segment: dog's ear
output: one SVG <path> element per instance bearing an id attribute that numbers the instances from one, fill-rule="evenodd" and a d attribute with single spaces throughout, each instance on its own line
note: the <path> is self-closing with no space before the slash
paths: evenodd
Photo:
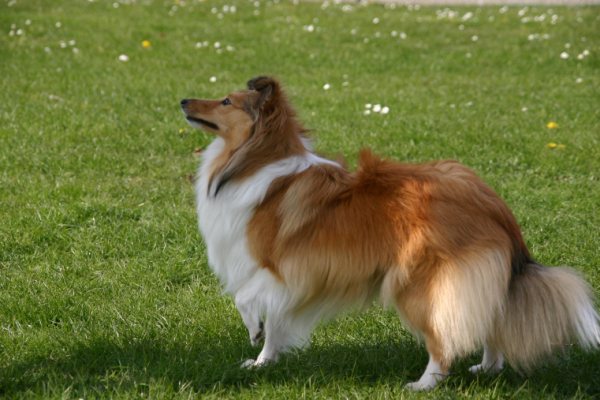
<path id="1" fill-rule="evenodd" d="M 278 94 L 279 90 L 279 83 L 274 79 L 270 77 L 263 76 L 259 76 L 248 81 L 247 84 L 249 90 L 254 90 L 258 92 L 259 96 L 256 101 L 254 105 L 257 109 L 262 109 L 264 105 L 274 98 Z"/>

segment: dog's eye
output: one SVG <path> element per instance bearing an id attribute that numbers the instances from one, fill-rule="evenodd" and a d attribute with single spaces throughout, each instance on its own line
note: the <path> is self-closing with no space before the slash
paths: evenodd
<path id="1" fill-rule="evenodd" d="M 229 98 L 226 98 L 222 101 L 222 105 L 229 105 L 231 104 L 231 100 Z"/>

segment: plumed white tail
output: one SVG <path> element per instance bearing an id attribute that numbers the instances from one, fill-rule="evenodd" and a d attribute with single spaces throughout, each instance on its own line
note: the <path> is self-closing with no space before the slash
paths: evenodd
<path id="1" fill-rule="evenodd" d="M 576 341 L 584 348 L 595 348 L 600 346 L 600 319 L 595 307 L 591 289 L 584 279 L 573 269 L 565 267 L 546 267 L 530 263 L 521 274 L 514 276 L 510 286 L 506 307 L 498 318 L 492 342 L 495 347 L 503 352 L 507 360 L 516 368 L 527 370 L 554 350 Z"/>

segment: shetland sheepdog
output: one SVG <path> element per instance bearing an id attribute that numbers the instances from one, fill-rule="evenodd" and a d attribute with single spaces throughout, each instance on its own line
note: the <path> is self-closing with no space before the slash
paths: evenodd
<path id="1" fill-rule="evenodd" d="M 586 349 L 600 345 L 600 323 L 590 287 L 575 270 L 565 267 L 545 267 L 534 261 L 525 244 L 515 217 L 501 198 L 470 169 L 453 160 L 410 165 L 381 159 L 368 150 L 361 150 L 357 170 L 352 173 L 339 163 L 315 155 L 308 137 L 277 80 L 259 76 L 247 82 L 247 90 L 236 91 L 219 100 L 182 99 L 181 106 L 189 124 L 215 135 L 214 141 L 205 150 L 196 183 L 197 211 L 210 265 L 236 304 L 254 346 L 265 340 L 258 358 L 242 363 L 250 368 L 276 361 L 283 351 L 307 344 L 314 326 L 344 310 L 369 306 L 375 298 L 396 309 L 407 328 L 424 341 L 430 359 L 420 379 L 407 385 L 414 390 L 431 389 L 446 376 L 453 361 L 483 347 L 483 360 L 469 370 L 498 372 L 506 361 L 520 370 L 526 370 L 555 350 L 577 340 Z"/>

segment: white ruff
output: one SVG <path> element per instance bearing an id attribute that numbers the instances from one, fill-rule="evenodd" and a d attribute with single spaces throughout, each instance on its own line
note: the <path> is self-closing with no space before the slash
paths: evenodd
<path id="1" fill-rule="evenodd" d="M 204 154 L 196 186 L 196 197 L 200 231 L 204 238 L 207 249 L 209 264 L 224 286 L 224 291 L 234 295 L 250 282 L 260 269 L 257 263 L 249 254 L 247 242 L 247 225 L 257 205 L 261 203 L 270 185 L 276 178 L 301 172 L 313 165 L 323 163 L 339 165 L 328 160 L 319 157 L 308 151 L 304 155 L 290 157 L 265 166 L 253 175 L 238 182 L 228 182 L 220 191 L 216 197 L 208 197 L 209 172 L 214 161 L 224 148 L 225 143 L 222 138 L 218 138 L 209 145 Z M 258 296 L 260 293 L 251 293 L 250 297 Z"/>

